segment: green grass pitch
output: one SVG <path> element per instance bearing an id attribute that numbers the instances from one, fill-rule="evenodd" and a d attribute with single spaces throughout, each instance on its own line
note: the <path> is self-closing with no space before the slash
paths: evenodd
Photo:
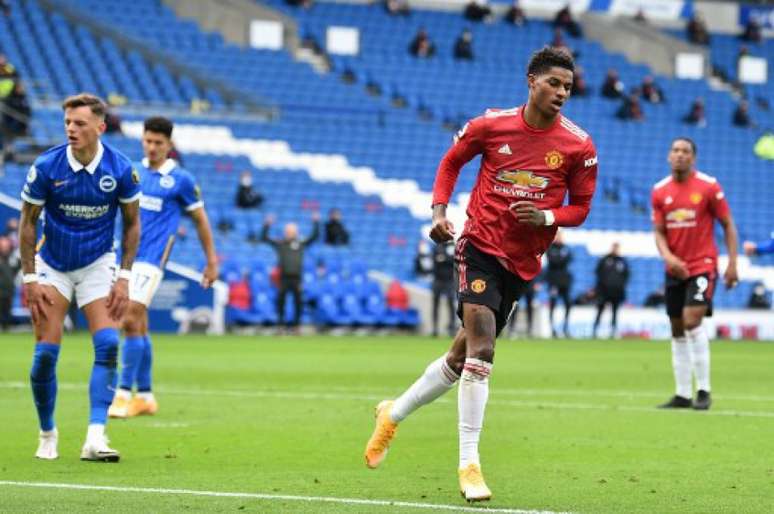
<path id="1" fill-rule="evenodd" d="M 373 426 L 373 408 L 379 399 L 396 396 L 421 373 L 428 362 L 444 352 L 449 341 L 415 337 L 251 337 L 155 336 L 155 386 L 161 409 L 156 416 L 109 422 L 108 431 L 112 445 L 123 453 L 120 464 L 85 463 L 78 460 L 88 415 L 87 384 L 92 352 L 87 334 L 66 336 L 58 368 L 60 386 L 56 418 L 60 433 L 60 459 L 51 463 L 33 459 L 37 441 L 37 423 L 28 383 L 32 336 L 2 334 L 0 346 L 0 512 L 397 512 L 438 512 L 428 507 L 325 502 L 326 498 L 366 499 L 465 507 L 457 488 L 456 391 L 420 410 L 402 424 L 385 463 L 376 471 L 366 469 L 361 452 Z M 774 511 L 774 344 L 713 342 L 713 407 L 710 412 L 665 412 L 653 408 L 673 392 L 669 345 L 663 342 L 551 341 L 502 341 L 498 345 L 481 447 L 483 470 L 495 498 L 482 508 L 625 513 L 710 512 L 745 513 Z M 161 492 L 26 487 L 18 483 L 47 483 L 265 494 L 273 497 L 192 496 Z M 282 499 L 281 495 L 316 498 L 306 501 Z"/>

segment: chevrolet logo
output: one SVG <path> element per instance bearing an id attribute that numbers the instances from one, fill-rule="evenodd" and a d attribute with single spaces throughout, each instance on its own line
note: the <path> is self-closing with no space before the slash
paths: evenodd
<path id="1" fill-rule="evenodd" d="M 533 172 L 524 170 L 502 170 L 498 172 L 496 179 L 501 181 L 513 184 L 517 187 L 527 189 L 535 188 L 538 189 L 544 189 L 549 184 L 549 179 L 534 174 Z"/>

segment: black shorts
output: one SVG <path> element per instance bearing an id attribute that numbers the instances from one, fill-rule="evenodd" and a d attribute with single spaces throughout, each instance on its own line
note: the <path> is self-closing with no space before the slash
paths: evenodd
<path id="1" fill-rule="evenodd" d="M 716 278 L 714 274 L 704 273 L 681 280 L 667 274 L 665 282 L 665 301 L 667 313 L 670 318 L 681 318 L 684 306 L 707 306 L 707 317 L 712 316 L 712 303 L 715 287 Z"/>
<path id="2" fill-rule="evenodd" d="M 463 238 L 458 241 L 455 253 L 455 274 L 457 281 L 458 315 L 464 326 L 463 313 L 463 304 L 467 303 L 487 306 L 494 312 L 496 321 L 496 337 L 506 325 L 514 303 L 525 293 L 529 283 L 502 266 L 497 258 L 481 251 Z"/>

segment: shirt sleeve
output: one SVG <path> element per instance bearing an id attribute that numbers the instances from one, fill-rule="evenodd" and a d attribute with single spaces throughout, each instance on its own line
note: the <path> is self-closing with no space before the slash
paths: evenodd
<path id="1" fill-rule="evenodd" d="M 730 209 L 727 202 L 725 195 L 719 183 L 715 182 L 711 188 L 711 195 L 709 199 L 709 207 L 714 217 L 718 219 L 724 219 L 728 217 L 730 213 Z"/>
<path id="2" fill-rule="evenodd" d="M 45 204 L 49 190 L 49 180 L 45 173 L 41 171 L 33 164 L 30 168 L 26 177 L 26 181 L 22 189 L 21 198 L 28 203 L 41 206 Z"/>
<path id="3" fill-rule="evenodd" d="M 178 196 L 178 201 L 180 205 L 185 211 L 190 212 L 199 208 L 203 207 L 204 203 L 201 197 L 201 191 L 193 176 L 186 174 L 183 178 Z"/>
<path id="4" fill-rule="evenodd" d="M 588 215 L 595 190 L 598 170 L 598 162 L 597 153 L 593 143 L 589 137 L 582 152 L 574 164 L 569 176 L 568 184 L 569 204 L 552 210 L 554 217 L 554 223 L 559 226 L 578 226 L 582 224 Z"/>
<path id="5" fill-rule="evenodd" d="M 129 163 L 124 170 L 119 182 L 118 194 L 118 198 L 121 203 L 130 203 L 139 199 L 141 195 L 140 176 L 137 170 Z"/>
<path id="6" fill-rule="evenodd" d="M 654 226 L 663 226 L 665 222 L 664 218 L 664 214 L 662 209 L 660 200 L 656 190 L 654 189 L 651 194 L 651 219 Z"/>
<path id="7" fill-rule="evenodd" d="M 444 156 L 438 167 L 433 187 L 432 205 L 448 203 L 453 191 L 461 168 L 477 155 L 482 153 L 485 147 L 484 143 L 485 131 L 485 120 L 483 116 L 474 119 L 465 124 L 454 137 L 454 143 Z"/>

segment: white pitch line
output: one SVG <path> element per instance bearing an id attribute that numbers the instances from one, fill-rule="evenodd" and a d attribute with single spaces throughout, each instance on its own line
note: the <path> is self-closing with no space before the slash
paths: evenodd
<path id="1" fill-rule="evenodd" d="M 329 503 L 351 505 L 383 506 L 446 511 L 509 514 L 568 514 L 551 511 L 528 510 L 505 508 L 469 507 L 457 505 L 450 505 L 389 500 L 377 500 L 316 496 L 286 495 L 258 493 L 228 492 L 176 489 L 112 486 L 104 486 L 81 484 L 10 481 L 0 481 L 0 486 L 32 487 L 37 488 L 122 492 L 133 492 L 155 494 L 188 495 L 195 496 L 237 498 L 265 500 L 283 500 L 288 501 Z"/>
<path id="2" fill-rule="evenodd" d="M 160 393 L 172 396 L 205 396 L 251 398 L 279 398 L 292 400 L 371 401 L 381 400 L 390 395 L 382 394 L 375 394 L 307 391 L 303 392 L 272 390 L 226 390 L 178 389 L 161 387 L 156 390 Z M 661 415 L 672 410 L 664 410 L 653 407 L 638 405 L 601 404 L 562 402 L 538 400 L 514 400 L 497 398 L 496 388 L 487 404 L 494 405 L 504 405 L 532 409 L 544 409 L 602 411 L 613 412 L 617 411 L 630 412 L 636 412 Z M 700 415 L 709 416 L 767 418 L 774 419 L 774 411 L 753 411 L 714 409 L 707 411 L 703 411 Z M 29 385 L 19 382 L 0 383 L 0 388 L 15 389 L 29 388 Z M 62 389 L 77 390 L 85 390 L 87 386 L 65 383 L 58 386 Z M 445 398 L 439 398 L 435 403 L 457 403 Z M 687 412 L 692 410 L 686 409 L 677 412 Z"/>

